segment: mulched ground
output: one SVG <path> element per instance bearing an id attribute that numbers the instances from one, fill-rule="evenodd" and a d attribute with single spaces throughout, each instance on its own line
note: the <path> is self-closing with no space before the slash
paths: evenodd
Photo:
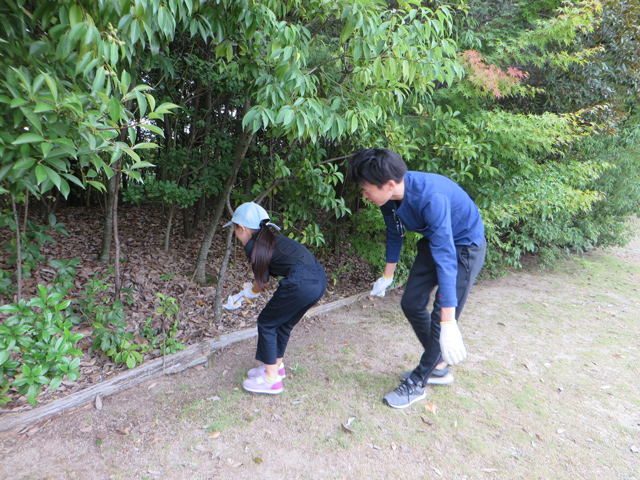
<path id="1" fill-rule="evenodd" d="M 126 305 L 127 322 L 137 344 L 147 342 L 139 333 L 151 317 L 150 327 L 159 329 L 162 319 L 154 313 L 158 304 L 157 292 L 175 298 L 180 306 L 180 329 L 177 337 L 182 344 L 188 345 L 255 325 L 257 315 L 278 284 L 272 279 L 265 294 L 252 304 L 246 303 L 238 310 L 223 312 L 220 318 L 214 318 L 213 309 L 217 285 L 201 286 L 190 280 L 207 221 L 202 222 L 191 239 L 184 238 L 180 224 L 173 229 L 169 251 L 165 253 L 163 244 L 166 225 L 166 220 L 160 210 L 148 207 L 119 207 L 119 232 L 122 258 L 126 260 L 121 266 L 122 286 L 130 291 Z M 84 287 L 94 276 L 112 285 L 114 281 L 109 266 L 97 262 L 101 242 L 103 223 L 101 210 L 97 208 L 65 207 L 56 212 L 57 221 L 64 223 L 69 237 L 54 235 L 57 243 L 44 245 L 42 252 L 48 260 L 80 258 L 75 281 L 75 288 L 69 295 L 74 299 L 80 298 Z M 328 291 L 318 304 L 332 302 L 370 289 L 375 279 L 367 263 L 347 253 L 337 257 L 328 249 L 316 249 L 314 252 L 327 271 Z M 84 334 L 79 346 L 85 353 L 81 360 L 81 377 L 75 382 L 65 382 L 55 391 L 44 391 L 38 399 L 39 404 L 44 404 L 110 378 L 117 373 L 127 369 L 125 365 L 114 363 L 107 355 L 91 350 L 93 326 L 87 320 L 73 329 Z M 251 269 L 239 242 L 234 242 L 230 268 L 223 286 L 223 302 L 231 294 L 240 292 L 243 283 L 252 280 Z M 23 298 L 32 298 L 39 284 L 46 285 L 54 276 L 56 271 L 43 262 L 31 278 L 25 279 L 23 285 Z M 223 254 L 224 238 L 218 229 L 208 257 L 207 277 L 216 280 Z M 34 408 L 13 388 L 6 394 L 13 400 L 1 408 L 3 412 Z M 3 249 L 0 253 L 0 269 L 13 271 L 15 267 L 7 263 L 7 252 Z M 11 233 L 7 227 L 0 231 L 0 243 L 9 240 Z M 145 361 L 163 355 L 159 349 L 145 354 Z M 107 298 L 113 298 L 113 287 L 104 291 Z M 1 304 L 9 303 L 10 299 L 0 298 Z M 349 251 L 344 244 L 342 252 Z"/>

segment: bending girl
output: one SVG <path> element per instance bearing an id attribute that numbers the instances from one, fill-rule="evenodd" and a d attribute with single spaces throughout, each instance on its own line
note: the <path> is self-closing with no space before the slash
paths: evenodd
<path id="1" fill-rule="evenodd" d="M 234 225 L 234 233 L 244 246 L 245 253 L 250 260 L 254 276 L 254 284 L 246 284 L 243 291 L 229 298 L 225 308 L 230 309 L 238 308 L 244 300 L 258 297 L 263 290 L 270 276 L 282 278 L 277 289 L 258 317 L 258 338 L 256 358 L 262 365 L 248 371 L 248 378 L 243 381 L 243 388 L 248 391 L 257 393 L 278 394 L 283 391 L 283 380 L 286 374 L 283 358 L 292 329 L 304 315 L 325 293 L 327 281 L 324 269 L 311 252 L 294 240 L 281 235 L 275 235 L 268 226 L 279 228 L 271 223 L 269 216 L 265 209 L 253 202 L 241 204 L 235 211 L 232 220 L 223 227 Z"/>

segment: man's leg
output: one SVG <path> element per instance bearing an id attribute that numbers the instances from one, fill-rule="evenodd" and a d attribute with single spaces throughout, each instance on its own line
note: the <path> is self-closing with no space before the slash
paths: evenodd
<path id="1" fill-rule="evenodd" d="M 457 259 L 458 263 L 458 270 L 456 286 L 457 304 L 455 316 L 456 320 L 460 318 L 468 296 L 475 281 L 484 264 L 486 253 L 486 240 L 483 240 L 480 246 L 473 245 L 467 246 L 456 246 Z M 432 324 L 431 333 L 433 340 L 438 342 L 438 350 L 439 345 L 441 310 L 437 292 L 436 292 L 431 318 Z"/>
<path id="2" fill-rule="evenodd" d="M 432 331 L 434 326 L 427 307 L 431 293 L 437 284 L 436 266 L 431 253 L 427 239 L 422 238 L 417 245 L 417 255 L 409 275 L 401 303 L 403 311 L 413 328 L 424 349 L 420 363 L 410 377 L 415 384 L 422 385 L 435 367 L 441 360 L 440 355 L 439 336 L 434 337 Z M 439 323 L 437 326 L 439 335 Z"/>
<path id="3" fill-rule="evenodd" d="M 458 265 L 458 272 L 456 286 L 457 303 L 456 312 L 456 320 L 460 317 L 468 296 L 476 278 L 483 267 L 486 255 L 486 242 L 484 238 L 480 246 L 473 245 L 467 246 L 456 246 L 456 250 Z M 424 384 L 436 365 L 442 361 L 439 342 L 441 313 L 437 290 L 436 292 L 430 319 L 429 338 L 427 342 L 421 341 L 425 347 L 425 351 L 418 366 L 412 374 L 412 380 L 418 384 Z"/>

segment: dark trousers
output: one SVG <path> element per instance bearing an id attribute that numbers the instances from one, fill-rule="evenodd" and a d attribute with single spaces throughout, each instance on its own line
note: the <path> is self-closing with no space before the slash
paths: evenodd
<path id="1" fill-rule="evenodd" d="M 283 278 L 273 295 L 258 317 L 258 339 L 256 359 L 266 364 L 271 365 L 276 363 L 276 359 L 283 357 L 293 328 L 310 308 L 324 295 L 327 283 L 326 275 L 323 267 L 319 263 L 312 265 L 298 265 L 291 268 L 287 277 Z"/>
<path id="2" fill-rule="evenodd" d="M 423 386 L 437 364 L 442 361 L 439 339 L 440 329 L 441 309 L 437 290 L 430 314 L 427 308 L 431 293 L 438 283 L 436 267 L 427 238 L 422 238 L 417 245 L 418 252 L 410 273 L 401 302 L 401 306 L 405 315 L 411 324 L 418 338 L 424 347 L 424 351 L 419 364 L 411 374 L 412 381 Z M 480 245 L 456 246 L 458 269 L 456 287 L 457 303 L 455 318 L 458 319 L 462 311 L 471 288 L 484 263 L 486 255 L 486 239 Z"/>

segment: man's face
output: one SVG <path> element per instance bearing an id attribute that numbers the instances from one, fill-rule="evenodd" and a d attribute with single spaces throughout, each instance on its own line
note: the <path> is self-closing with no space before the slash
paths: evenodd
<path id="1" fill-rule="evenodd" d="M 393 192 L 394 188 L 394 183 L 391 179 L 381 187 L 365 182 L 359 186 L 363 189 L 363 198 L 369 201 L 377 206 L 381 206 L 388 202 Z"/>

